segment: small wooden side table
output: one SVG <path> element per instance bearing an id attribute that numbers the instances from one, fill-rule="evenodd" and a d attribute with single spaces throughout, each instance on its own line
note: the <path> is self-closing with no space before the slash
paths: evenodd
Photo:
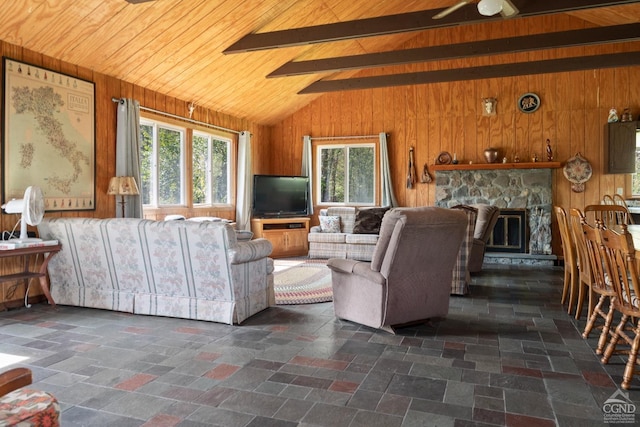
<path id="1" fill-rule="evenodd" d="M 50 293 L 49 284 L 47 276 L 47 269 L 48 263 L 53 256 L 61 250 L 61 244 L 56 245 L 38 246 L 5 250 L 0 250 L 0 258 L 23 257 L 24 263 L 24 268 L 22 272 L 4 275 L 0 275 L 0 283 L 10 281 L 15 281 L 24 280 L 25 286 L 25 306 L 28 306 L 27 302 L 30 279 L 39 278 L 42 289 L 44 294 L 47 299 L 49 304 L 55 308 L 56 305 Z M 44 254 L 44 259 L 38 271 L 30 271 L 30 256 L 39 254 Z"/>

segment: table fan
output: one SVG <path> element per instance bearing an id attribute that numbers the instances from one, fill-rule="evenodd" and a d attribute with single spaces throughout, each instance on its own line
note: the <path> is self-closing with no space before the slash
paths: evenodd
<path id="1" fill-rule="evenodd" d="M 40 223 L 44 215 L 44 199 L 42 191 L 38 186 L 28 186 L 22 199 L 13 199 L 1 206 L 8 213 L 21 213 L 20 230 L 20 237 L 17 239 L 9 239 L 13 242 L 20 243 L 35 242 L 43 240 L 39 238 L 29 238 L 27 232 L 27 225 L 35 226 Z"/>

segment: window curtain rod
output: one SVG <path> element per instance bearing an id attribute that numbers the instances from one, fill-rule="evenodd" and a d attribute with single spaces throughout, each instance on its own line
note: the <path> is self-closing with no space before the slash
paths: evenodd
<path id="1" fill-rule="evenodd" d="M 313 137 L 309 138 L 313 141 L 316 140 L 316 141 L 327 140 L 336 140 L 357 139 L 378 139 L 379 135 L 377 134 L 375 135 L 366 135 L 346 136 L 324 137 Z"/>
<path id="2" fill-rule="evenodd" d="M 149 108 L 141 106 L 140 107 L 141 110 L 150 112 L 172 118 L 203 126 L 232 133 L 239 135 L 242 132 L 222 127 L 199 121 L 184 117 L 179 116 Z M 120 103 L 123 99 L 112 97 L 112 102 L 116 103 Z"/>

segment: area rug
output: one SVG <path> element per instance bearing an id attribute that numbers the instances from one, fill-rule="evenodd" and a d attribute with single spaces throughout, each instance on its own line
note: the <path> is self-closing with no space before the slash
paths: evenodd
<path id="1" fill-rule="evenodd" d="M 282 305 L 287 304 L 304 304 L 325 302 L 332 301 L 332 291 L 330 270 L 322 263 L 302 263 L 274 272 L 274 289 L 276 304 Z"/>

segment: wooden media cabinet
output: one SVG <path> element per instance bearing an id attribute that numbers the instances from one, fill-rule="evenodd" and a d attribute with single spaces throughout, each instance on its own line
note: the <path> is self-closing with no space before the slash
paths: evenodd
<path id="1" fill-rule="evenodd" d="M 255 238 L 266 238 L 273 244 L 273 250 L 270 256 L 273 258 L 295 256 L 304 256 L 308 254 L 308 238 L 310 218 L 306 217 L 297 217 L 293 218 L 255 218 L 251 220 L 253 234 Z"/>

